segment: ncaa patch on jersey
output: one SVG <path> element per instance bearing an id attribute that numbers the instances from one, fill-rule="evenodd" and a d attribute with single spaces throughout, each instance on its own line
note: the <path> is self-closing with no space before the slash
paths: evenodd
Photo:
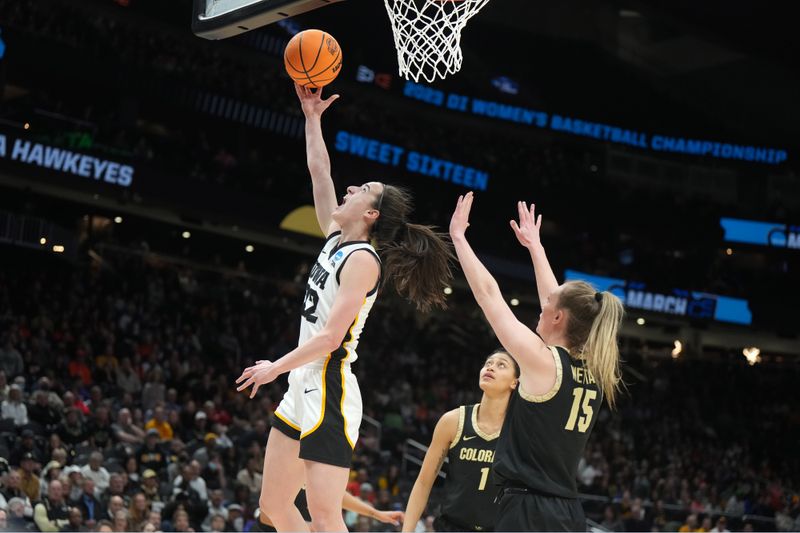
<path id="1" fill-rule="evenodd" d="M 333 267 L 335 267 L 337 262 L 341 260 L 344 256 L 344 252 L 340 250 L 333 257 L 330 262 Z"/>

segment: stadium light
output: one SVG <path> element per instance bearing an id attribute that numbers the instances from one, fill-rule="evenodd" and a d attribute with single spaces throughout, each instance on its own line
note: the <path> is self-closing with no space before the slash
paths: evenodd
<path id="1" fill-rule="evenodd" d="M 518 306 L 520 302 L 519 301 L 517 298 L 512 298 L 510 301 L 510 305 L 513 306 Z"/>
<path id="2" fill-rule="evenodd" d="M 245 248 L 246 252 L 251 253 L 254 251 L 254 246 L 250 244 L 247 244 Z"/>
<path id="3" fill-rule="evenodd" d="M 747 360 L 747 361 L 750 366 L 754 366 L 755 364 L 760 363 L 762 359 L 760 355 L 760 349 L 756 347 L 745 347 L 743 350 L 743 354 Z"/>
<path id="4" fill-rule="evenodd" d="M 733 252 L 732 248 L 727 248 L 726 250 L 726 254 L 729 256 L 730 256 L 734 253 Z"/>
<path id="5" fill-rule="evenodd" d="M 638 319 L 637 317 L 636 323 L 640 326 L 646 325 L 645 324 L 646 322 L 644 318 L 640 317 Z"/>
<path id="6" fill-rule="evenodd" d="M 672 358 L 676 359 L 681 355 L 683 347 L 681 341 L 679 340 L 675 340 L 674 343 L 674 347 L 671 352 Z"/>
<path id="7" fill-rule="evenodd" d="M 182 237 L 185 239 L 189 239 L 191 237 L 191 233 L 189 231 L 185 231 L 182 233 Z"/>
<path id="8" fill-rule="evenodd" d="M 39 241 L 40 243 L 40 245 L 45 245 L 47 243 L 47 239 L 45 237 L 41 237 Z"/>
<path id="9" fill-rule="evenodd" d="M 23 126 L 23 127 L 25 130 L 29 130 L 30 128 L 30 124 L 27 122 L 25 122 Z"/>
<path id="10" fill-rule="evenodd" d="M 65 250 L 64 246 L 62 245 L 54 245 L 52 249 L 54 253 L 63 253 Z"/>
<path id="11" fill-rule="evenodd" d="M 445 287 L 443 290 L 443 291 L 445 295 L 449 295 L 452 294 L 453 290 L 451 287 Z"/>
<path id="12" fill-rule="evenodd" d="M 114 222 L 118 224 L 122 223 L 123 220 L 121 216 L 117 216 L 114 218 Z"/>

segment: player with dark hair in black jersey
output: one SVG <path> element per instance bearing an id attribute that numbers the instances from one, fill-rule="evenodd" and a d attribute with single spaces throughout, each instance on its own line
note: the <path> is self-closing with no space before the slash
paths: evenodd
<path id="1" fill-rule="evenodd" d="M 521 201 L 518 205 L 520 222 L 510 221 L 519 242 L 529 250 L 533 263 L 542 311 L 535 332 L 518 320 L 506 303 L 497 283 L 472 250 L 465 236 L 474 195 L 469 193 L 459 199 L 451 221 L 450 233 L 465 276 L 477 301 L 501 343 L 515 358 L 521 369 L 519 385 L 512 395 L 497 448 L 493 470 L 500 484 L 498 531 L 586 531 L 586 520 L 577 492 L 577 468 L 604 398 L 614 408 L 620 384 L 619 355 L 617 333 L 624 311 L 620 299 L 608 291 L 599 292 L 586 282 L 569 282 L 559 285 L 549 264 L 539 238 L 540 218 Z"/>
<path id="2" fill-rule="evenodd" d="M 417 479 L 410 495 L 402 531 L 414 531 L 428 501 L 430 492 L 444 461 L 448 459 L 448 470 L 444 490 L 444 500 L 441 512 L 434 523 L 435 531 L 490 531 L 494 530 L 498 505 L 494 502 L 497 492 L 491 471 L 496 446 L 510 397 L 517 385 L 520 372 L 519 367 L 512 357 L 504 351 L 496 351 L 487 358 L 480 372 L 479 386 L 484 393 L 479 404 L 459 407 L 444 414 L 437 424 Z"/>

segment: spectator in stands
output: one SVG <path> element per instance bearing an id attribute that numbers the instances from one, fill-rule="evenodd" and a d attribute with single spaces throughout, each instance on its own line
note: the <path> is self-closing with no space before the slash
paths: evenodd
<path id="1" fill-rule="evenodd" d="M 128 516 L 128 511 L 123 508 L 116 511 L 114 515 L 114 520 L 112 521 L 114 530 L 114 532 L 118 533 L 132 531 L 132 528 Z"/>
<path id="2" fill-rule="evenodd" d="M 215 452 L 217 448 L 217 444 L 218 434 L 209 432 L 204 435 L 203 441 L 203 445 L 196 450 L 192 456 L 194 460 L 198 461 L 202 469 L 205 469 L 211 457 Z"/>
<path id="3" fill-rule="evenodd" d="M 156 429 L 162 441 L 170 441 L 173 437 L 173 429 L 166 419 L 166 415 L 163 404 L 157 404 L 153 410 L 153 418 L 148 421 L 145 426 L 145 430 Z"/>
<path id="4" fill-rule="evenodd" d="M 21 476 L 19 486 L 31 502 L 37 502 L 40 498 L 40 481 L 34 472 L 36 465 L 36 460 L 31 452 L 26 452 L 22 457 L 20 462 L 21 470 L 20 472 Z"/>
<path id="5" fill-rule="evenodd" d="M 229 531 L 225 518 L 219 514 L 211 514 L 210 517 L 208 529 L 204 529 L 204 531 L 216 532 L 220 532 Z"/>
<path id="6" fill-rule="evenodd" d="M 76 351 L 74 359 L 69 362 L 68 369 L 69 375 L 76 378 L 79 378 L 81 382 L 84 386 L 90 386 L 92 383 L 92 374 L 90 369 L 86 362 L 87 354 L 85 347 L 79 347 Z"/>
<path id="7" fill-rule="evenodd" d="M 24 373 L 24 363 L 21 353 L 14 347 L 14 334 L 8 333 L 5 337 L 0 348 L 0 369 L 3 373 L 5 378 L 13 378 Z"/>
<path id="8" fill-rule="evenodd" d="M 117 496 L 123 499 L 123 506 L 128 506 L 130 502 L 130 498 L 125 489 L 125 481 L 124 476 L 116 472 L 109 475 L 109 482 L 108 487 L 104 492 L 100 501 L 105 505 L 109 505 L 111 498 Z"/>
<path id="9" fill-rule="evenodd" d="M 163 502 L 163 501 L 160 491 L 159 482 L 157 474 L 154 470 L 148 468 L 143 472 L 142 477 L 141 490 L 151 505 L 155 502 Z"/>
<path id="10" fill-rule="evenodd" d="M 81 468 L 81 473 L 84 478 L 91 479 L 95 485 L 95 495 L 98 497 L 103 494 L 109 485 L 110 475 L 106 468 L 102 466 L 103 460 L 103 453 L 99 451 L 95 451 L 90 454 L 88 463 Z"/>
<path id="11" fill-rule="evenodd" d="M 51 433 L 56 431 L 62 420 L 62 417 L 59 410 L 49 402 L 49 392 L 40 389 L 33 393 L 33 402 L 29 408 L 28 413 L 30 420 L 39 424 L 43 427 L 46 432 Z"/>
<path id="12" fill-rule="evenodd" d="M 175 494 L 192 490 L 196 493 L 198 498 L 204 502 L 208 501 L 208 494 L 205 480 L 199 476 L 200 472 L 200 464 L 196 461 L 192 460 L 189 464 L 184 465 L 181 475 L 175 478 L 173 483 L 174 487 L 173 492 Z"/>
<path id="13" fill-rule="evenodd" d="M 223 520 L 223 527 L 228 518 L 228 511 L 224 504 L 224 492 L 220 489 L 211 490 L 208 504 L 208 513 L 201 526 L 203 531 L 212 531 L 214 530 L 212 522 L 214 516 L 220 516 Z"/>
<path id="14" fill-rule="evenodd" d="M 146 432 L 141 428 L 132 423 L 131 412 L 128 408 L 123 408 L 118 411 L 117 418 L 117 422 L 111 426 L 112 433 L 116 442 L 131 446 L 132 447 L 140 445 L 145 442 Z M 155 435 L 158 435 L 157 430 Z"/>
<path id="15" fill-rule="evenodd" d="M 26 514 L 26 505 L 28 506 L 23 498 L 15 497 L 8 500 L 7 513 L 8 524 L 6 531 L 29 531 L 36 527 L 32 516 L 32 510 Z"/>
<path id="16" fill-rule="evenodd" d="M 236 477 L 238 483 L 246 487 L 249 491 L 251 500 L 256 501 L 260 495 L 262 480 L 262 474 L 258 459 L 254 457 L 251 457 L 247 460 L 245 468 L 239 471 Z"/>
<path id="17" fill-rule="evenodd" d="M 626 531 L 625 527 L 622 522 L 617 515 L 616 511 L 612 505 L 606 505 L 604 512 L 604 518 L 600 525 L 607 530 L 617 532 L 622 532 Z"/>
<path id="18" fill-rule="evenodd" d="M 83 478 L 82 481 L 81 493 L 78 498 L 73 499 L 74 505 L 81 511 L 84 521 L 88 527 L 92 528 L 102 515 L 103 506 L 95 494 L 95 484 L 92 478 Z"/>
<path id="19" fill-rule="evenodd" d="M 139 449 L 137 453 L 137 458 L 140 468 L 154 470 L 160 476 L 166 475 L 167 461 L 166 455 L 159 441 L 160 437 L 157 429 L 152 428 L 147 431 L 145 442 Z"/>
<path id="20" fill-rule="evenodd" d="M 715 527 L 710 530 L 711 533 L 731 533 L 727 528 L 727 519 L 725 516 L 721 516 L 717 519 Z"/>
<path id="21" fill-rule="evenodd" d="M 2 363 L 0 363 L 0 402 L 1 402 L 7 399 L 10 387 L 7 380 L 7 376 L 6 371 L 2 369 Z"/>
<path id="22" fill-rule="evenodd" d="M 94 414 L 93 418 L 89 420 L 88 427 L 89 441 L 92 446 L 101 450 L 105 450 L 109 448 L 113 445 L 113 431 L 108 407 L 94 402 L 92 403 Z"/>
<path id="23" fill-rule="evenodd" d="M 205 435 L 209 433 L 208 428 L 208 417 L 204 410 L 199 410 L 195 413 L 192 426 L 189 430 L 184 432 L 184 439 L 188 442 L 194 441 L 203 442 Z"/>
<path id="24" fill-rule="evenodd" d="M 694 532 L 698 530 L 698 518 L 696 514 L 692 513 L 687 516 L 686 521 L 679 529 L 679 533 L 689 533 Z"/>
<path id="25" fill-rule="evenodd" d="M 51 461 L 41 470 L 40 487 L 40 496 L 46 496 L 51 481 L 60 477 L 62 469 L 62 465 L 57 461 Z"/>
<path id="26" fill-rule="evenodd" d="M 12 450 L 10 460 L 10 465 L 21 465 L 23 456 L 29 453 L 36 464 L 43 462 L 44 455 L 41 450 L 35 439 L 35 434 L 33 430 L 29 428 L 24 428 L 21 433 L 21 440 L 16 447 Z"/>
<path id="27" fill-rule="evenodd" d="M 147 413 L 157 405 L 164 407 L 164 403 L 166 398 L 166 387 L 163 381 L 163 373 L 160 367 L 156 367 L 149 371 L 142 392 L 142 407 Z"/>
<path id="28" fill-rule="evenodd" d="M 122 359 L 120 367 L 116 370 L 116 383 L 118 388 L 124 392 L 129 393 L 134 396 L 138 396 L 141 392 L 142 386 L 140 378 L 133 368 L 130 359 L 126 357 Z"/>
<path id="29" fill-rule="evenodd" d="M 173 529 L 174 532 L 184 532 L 195 531 L 190 527 L 189 518 L 189 514 L 183 509 L 175 511 L 172 519 Z"/>
<path id="30" fill-rule="evenodd" d="M 64 498 L 62 483 L 58 480 L 52 480 L 48 489 L 48 496 L 43 498 L 41 502 L 36 505 L 34 509 L 34 521 L 41 532 L 56 532 L 60 530 L 69 523 L 69 508 Z"/>
<path id="31" fill-rule="evenodd" d="M 27 408 L 23 400 L 23 392 L 20 386 L 15 383 L 9 387 L 8 399 L 3 400 L 1 409 L 2 413 L 2 418 L 13 420 L 15 426 L 20 427 L 28 424 L 28 413 Z"/>
<path id="32" fill-rule="evenodd" d="M 69 493 L 65 493 L 65 497 L 71 502 L 77 501 L 83 493 L 83 482 L 84 480 L 81 472 L 81 468 L 77 465 L 69 465 L 64 468 L 62 475 L 62 480 L 64 475 L 69 483 L 70 487 Z M 92 486 L 92 490 L 94 493 L 94 486 Z"/>
<path id="33" fill-rule="evenodd" d="M 113 522 L 109 520 L 101 520 L 97 526 L 97 533 L 112 533 L 116 530 L 114 530 Z"/>
<path id="34" fill-rule="evenodd" d="M 131 499 L 131 503 L 128 509 L 128 518 L 130 525 L 132 531 L 140 531 L 144 525 L 148 520 L 150 511 L 149 504 L 145 495 L 141 492 L 134 495 Z"/>
<path id="35" fill-rule="evenodd" d="M 57 431 L 64 442 L 72 446 L 80 445 L 84 443 L 89 435 L 83 421 L 80 408 L 73 406 L 65 408 L 65 417 L 61 425 Z"/>
<path id="36" fill-rule="evenodd" d="M 89 527 L 84 525 L 83 517 L 81 511 L 75 507 L 69 507 L 68 522 L 65 526 L 62 527 L 61 531 L 66 532 L 85 532 L 90 531 Z"/>

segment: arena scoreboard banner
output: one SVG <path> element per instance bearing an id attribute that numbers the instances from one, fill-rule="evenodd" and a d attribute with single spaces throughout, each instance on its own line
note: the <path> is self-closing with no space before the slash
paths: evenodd
<path id="1" fill-rule="evenodd" d="M 90 182 L 101 183 L 128 189 L 134 183 L 135 171 L 133 166 L 113 160 L 96 156 L 34 140 L 15 134 L 0 132 L 0 162 L 6 167 L 22 170 L 35 171 L 41 176 L 43 170 L 53 177 L 85 180 Z"/>
<path id="2" fill-rule="evenodd" d="M 722 217 L 719 222 L 724 232 L 724 238 L 725 242 L 741 243 L 778 248 L 800 249 L 800 226 L 795 226 L 779 223 L 755 221 Z"/>
<path id="3" fill-rule="evenodd" d="M 618 144 L 623 144 L 651 151 L 711 157 L 719 159 L 734 160 L 772 165 L 779 165 L 787 160 L 788 154 L 786 150 L 773 147 L 753 146 L 684 137 L 655 134 L 590 121 L 566 115 L 552 114 L 544 111 L 447 92 L 426 85 L 406 81 L 403 90 L 403 96 L 432 105 L 473 115 L 485 117 Z"/>
<path id="4" fill-rule="evenodd" d="M 385 142 L 344 131 L 339 131 L 336 135 L 334 148 L 339 152 L 370 160 L 386 166 L 403 168 L 407 171 L 472 189 L 484 191 L 488 188 L 489 177 L 488 173 L 462 164 L 411 150 Z"/>
<path id="5" fill-rule="evenodd" d="M 573 270 L 565 270 L 565 281 L 582 280 L 588 282 L 598 290 L 611 292 L 620 298 L 627 308 L 644 310 L 697 319 L 703 319 L 745 325 L 752 325 L 752 314 L 747 300 L 681 289 L 673 289 L 668 292 L 649 291 L 644 283 L 593 275 Z"/>

